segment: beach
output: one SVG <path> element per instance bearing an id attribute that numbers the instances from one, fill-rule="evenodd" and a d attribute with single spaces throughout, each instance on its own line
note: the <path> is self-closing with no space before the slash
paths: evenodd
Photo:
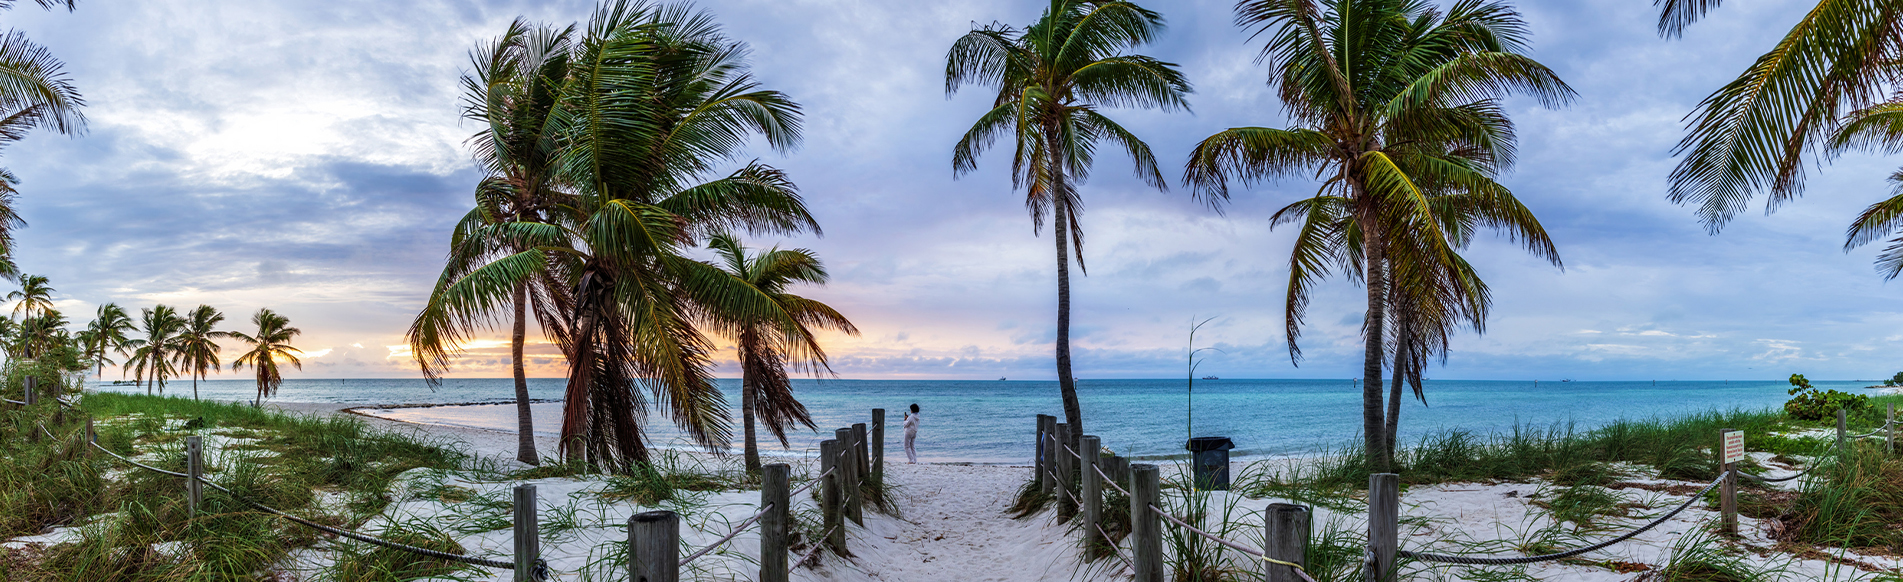
<path id="1" fill-rule="evenodd" d="M 850 561 L 827 557 L 817 568 L 795 568 L 793 580 L 862 581 L 974 580 L 1012 582 L 1124 579 L 1127 568 L 1114 559 L 1084 564 L 1077 548 L 1077 533 L 1047 512 L 1024 519 L 1011 519 L 1004 511 L 1030 473 L 1028 465 L 904 464 L 895 442 L 888 443 L 887 478 L 896 486 L 894 515 L 867 513 L 866 525 L 849 531 Z M 1542 535 L 1572 547 L 1621 533 L 1683 502 L 1706 483 L 1645 477 L 1646 467 L 1626 467 L 1631 474 L 1611 487 L 1636 507 L 1631 518 L 1609 518 L 1596 529 L 1579 531 L 1556 524 L 1537 504 L 1559 488 L 1545 481 L 1458 483 L 1406 488 L 1402 500 L 1404 550 L 1512 556 Z M 1710 528 L 1718 513 L 1704 502 L 1697 504 L 1646 533 L 1573 563 L 1547 562 L 1524 567 L 1492 567 L 1490 571 L 1516 571 L 1541 580 L 1622 581 L 1671 561 L 1676 546 Z M 1783 571 L 1783 580 L 1852 580 L 1867 576 L 1870 569 L 1893 569 L 1903 565 L 1886 551 L 1832 551 L 1799 559 L 1774 549 L 1787 547 L 1770 537 L 1774 522 L 1741 516 L 1736 546 L 1748 550 L 1737 558 L 1762 568 Z M 625 543 L 618 525 L 637 508 L 607 505 L 592 511 L 593 523 L 562 539 L 544 540 L 543 553 L 558 571 L 577 572 L 599 557 L 604 544 Z M 706 509 L 685 519 L 683 545 L 694 548 L 713 540 L 758 508 L 757 493 L 725 492 L 711 495 L 695 506 Z M 504 458 L 514 455 L 515 436 L 504 432 L 368 418 L 367 422 L 389 430 L 415 431 L 465 444 L 480 455 Z M 1225 526 L 1243 544 L 1260 547 L 1262 509 L 1283 499 L 1212 492 L 1208 503 L 1237 517 Z M 692 571 L 717 579 L 746 578 L 759 543 L 751 533 L 742 533 L 721 551 L 697 561 Z M 1349 497 L 1315 508 L 1314 527 L 1355 533 L 1366 528 L 1366 512 L 1355 508 L 1362 501 Z M 529 481 L 542 489 L 543 515 L 590 498 L 587 480 L 548 479 Z M 427 520 L 454 516 L 454 504 L 409 500 L 391 506 L 386 516 Z M 1416 563 L 1408 580 L 1469 580 L 1472 576 L 1465 566 L 1422 567 Z M 507 553 L 508 531 L 459 539 L 469 549 Z M 275 403 L 283 411 L 310 414 L 345 414 L 343 405 Z M 1231 471 L 1298 468 L 1310 460 L 1287 457 L 1251 467 L 1249 462 L 1234 462 Z M 1751 455 L 1771 469 L 1763 476 L 1773 478 L 1795 474 L 1763 452 Z M 458 482 L 462 486 L 501 490 L 515 483 Z M 810 475 L 815 467 L 794 458 L 794 475 Z M 555 450 L 553 441 L 541 438 L 544 458 Z M 483 580 L 508 581 L 508 574 L 499 572 Z M 1238 567 L 1260 567 L 1239 559 Z M 586 579 L 572 573 L 557 579 Z M 700 454 L 708 463 L 722 460 Z"/>

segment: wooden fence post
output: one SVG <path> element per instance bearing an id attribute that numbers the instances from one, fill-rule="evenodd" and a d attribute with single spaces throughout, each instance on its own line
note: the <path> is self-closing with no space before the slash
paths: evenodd
<path id="1" fill-rule="evenodd" d="M 1736 433 L 1738 439 L 1742 439 L 1742 432 L 1735 429 L 1724 429 L 1720 431 L 1721 441 L 1718 450 L 1724 477 L 1721 486 L 1720 508 L 1721 512 L 1720 531 L 1728 535 L 1735 535 L 1737 531 L 1737 506 L 1736 502 L 1737 480 L 1737 463 L 1731 461 L 1729 444 L 1732 434 Z"/>
<path id="2" fill-rule="evenodd" d="M 1038 436 L 1035 467 L 1038 489 L 1041 494 L 1048 495 L 1052 494 L 1054 489 L 1054 481 L 1052 477 L 1054 470 L 1054 457 L 1051 453 L 1052 438 L 1055 425 L 1055 417 L 1048 415 L 1038 415 Z"/>
<path id="3" fill-rule="evenodd" d="M 823 526 L 828 533 L 825 543 L 833 548 L 839 555 L 846 555 L 845 544 L 843 506 L 845 480 L 842 475 L 838 454 L 840 447 L 837 440 L 826 440 L 821 443 L 822 474 L 832 471 L 822 478 L 822 508 Z"/>
<path id="4" fill-rule="evenodd" d="M 89 414 L 86 418 L 86 436 L 88 444 L 96 444 L 97 440 L 97 434 L 94 425 L 94 420 Z"/>
<path id="5" fill-rule="evenodd" d="M 787 534 L 790 504 L 789 485 L 790 466 L 783 464 L 770 464 L 762 467 L 762 479 L 761 500 L 763 511 L 760 522 L 759 582 L 789 582 Z"/>
<path id="6" fill-rule="evenodd" d="M 869 447 L 869 426 L 865 423 L 856 423 L 852 426 L 855 443 L 854 456 L 858 463 L 857 474 L 863 483 L 871 474 Z"/>
<path id="7" fill-rule="evenodd" d="M 202 502 L 202 488 L 200 480 L 203 471 L 202 462 L 202 437 L 196 435 L 186 436 L 187 476 L 186 483 L 188 502 L 188 508 L 191 515 L 195 516 L 198 508 Z"/>
<path id="8" fill-rule="evenodd" d="M 27 406 L 31 406 L 36 405 L 38 401 L 37 392 L 37 378 L 34 376 L 24 376 L 24 401 Z"/>
<path id="9" fill-rule="evenodd" d="M 1390 473 L 1372 474 L 1369 479 L 1368 502 L 1369 513 L 1368 538 L 1369 548 L 1373 555 L 1374 563 L 1367 570 L 1366 582 L 1387 582 L 1393 578 L 1396 555 L 1398 548 L 1399 490 L 1398 475 Z"/>
<path id="10" fill-rule="evenodd" d="M 515 566 L 513 577 L 514 582 L 536 582 L 533 572 L 539 553 L 538 492 L 535 484 L 522 484 L 513 488 L 514 562 Z"/>
<path id="11" fill-rule="evenodd" d="M 673 512 L 664 510 L 640 513 L 629 518 L 628 525 L 629 538 L 628 553 L 631 582 L 679 582 L 679 560 L 680 516 Z"/>
<path id="12" fill-rule="evenodd" d="M 1272 503 L 1265 510 L 1265 555 L 1271 559 L 1306 566 L 1305 556 L 1311 524 L 1311 513 L 1307 507 L 1293 504 Z M 1265 563 L 1265 582 L 1302 582 L 1294 568 L 1272 563 Z"/>
<path id="13" fill-rule="evenodd" d="M 1098 526 L 1101 522 L 1101 514 L 1102 500 L 1100 478 L 1095 469 L 1101 446 L 1099 436 L 1082 436 L 1080 440 L 1080 460 L 1078 473 L 1081 479 L 1080 496 L 1083 503 L 1082 513 L 1083 523 L 1081 528 L 1086 539 L 1094 539 L 1102 535 L 1098 531 Z M 1108 545 L 1110 540 L 1104 539 L 1104 543 Z"/>
<path id="14" fill-rule="evenodd" d="M 862 503 L 863 493 L 861 488 L 862 478 L 858 471 L 857 445 L 851 428 L 840 428 L 835 430 L 835 440 L 839 442 L 838 474 L 844 475 L 840 482 L 842 486 L 844 509 L 845 516 L 855 524 L 863 525 L 863 507 Z"/>
<path id="15" fill-rule="evenodd" d="M 1070 426 L 1066 423 L 1057 423 L 1055 431 L 1054 448 L 1056 461 L 1056 487 L 1059 491 L 1056 497 L 1058 514 L 1062 519 L 1075 516 L 1078 508 L 1074 499 L 1077 459 L 1068 448 L 1071 441 Z"/>
<path id="16" fill-rule="evenodd" d="M 1887 405 L 1888 409 L 1886 427 L 1886 453 L 1895 454 L 1896 432 L 1896 425 L 1895 404 L 1891 403 Z"/>
<path id="17" fill-rule="evenodd" d="M 1837 412 L 1837 446 L 1839 454 L 1847 453 L 1847 415 L 1845 409 L 1840 408 Z"/>
<path id="18" fill-rule="evenodd" d="M 882 483 L 884 475 L 883 469 L 884 463 L 884 437 L 885 409 L 875 407 L 872 412 L 871 438 L 872 476 L 875 481 Z"/>
<path id="19" fill-rule="evenodd" d="M 1106 473 L 1119 485 L 1127 488 L 1130 481 L 1130 474 L 1131 464 L 1129 458 L 1118 456 L 1113 456 L 1110 460 L 1110 465 Z"/>
<path id="20" fill-rule="evenodd" d="M 1165 582 L 1164 573 L 1161 534 L 1161 519 L 1150 508 L 1157 501 L 1160 491 L 1159 468 L 1154 464 L 1137 464 L 1132 466 L 1132 481 L 1130 515 L 1134 582 Z"/>

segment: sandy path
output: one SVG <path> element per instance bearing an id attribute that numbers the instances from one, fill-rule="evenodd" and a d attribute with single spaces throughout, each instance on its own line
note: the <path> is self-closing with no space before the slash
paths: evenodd
<path id="1" fill-rule="evenodd" d="M 922 465 L 887 465 L 888 476 L 898 487 L 896 495 L 901 519 L 868 520 L 868 531 L 885 543 L 861 544 L 869 551 L 859 552 L 857 566 L 869 579 L 895 581 L 955 581 L 1015 582 L 1029 580 L 1070 580 L 1074 558 L 1073 543 L 1061 526 L 1049 525 L 1044 517 L 1016 521 L 1004 514 L 1029 469 L 1021 467 Z"/>

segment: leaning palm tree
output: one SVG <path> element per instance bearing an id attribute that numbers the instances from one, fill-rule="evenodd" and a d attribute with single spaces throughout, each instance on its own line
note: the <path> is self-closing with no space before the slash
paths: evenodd
<path id="1" fill-rule="evenodd" d="M 231 332 L 219 331 L 214 328 L 226 318 L 223 314 L 209 305 L 199 305 L 186 316 L 176 339 L 172 345 L 172 349 L 183 372 L 192 377 L 194 400 L 198 400 L 198 382 L 212 372 L 219 371 L 221 364 L 219 357 L 221 347 L 216 340 L 231 337 Z"/>
<path id="2" fill-rule="evenodd" d="M 470 228 L 468 236 L 494 248 L 523 250 L 486 259 L 440 289 L 446 321 L 470 320 L 511 296 L 518 287 L 546 276 L 570 291 L 559 340 L 569 363 L 560 445 L 565 458 L 622 472 L 648 456 L 642 425 L 650 407 L 660 408 L 699 445 L 715 449 L 731 441 L 724 400 L 712 378 L 711 343 L 691 322 L 710 305 L 719 305 L 732 294 L 731 282 L 714 267 L 683 256 L 699 238 L 732 228 L 778 233 L 818 230 L 792 183 L 778 170 L 754 162 L 708 182 L 720 162 L 734 160 L 750 135 L 759 134 L 774 148 L 786 150 L 799 140 L 798 107 L 780 93 L 759 88 L 744 65 L 745 46 L 725 38 L 711 19 L 687 6 L 614 1 L 600 6 L 571 52 L 572 67 L 562 82 L 557 127 L 559 182 L 572 190 L 573 200 L 552 210 L 546 222 L 502 221 Z"/>
<path id="3" fill-rule="evenodd" d="M 111 359 L 112 354 L 127 355 L 131 340 L 128 336 L 129 332 L 137 331 L 137 327 L 123 308 L 113 303 L 109 303 L 100 306 L 97 310 L 95 318 L 83 333 L 86 338 L 85 351 L 86 357 L 95 363 L 99 377 L 103 381 L 103 366 L 114 363 Z"/>
<path id="4" fill-rule="evenodd" d="M 152 308 L 142 310 L 141 324 L 146 337 L 130 341 L 126 344 L 134 349 L 128 362 L 132 367 L 136 381 L 144 383 L 150 395 L 156 385 L 157 393 L 162 393 L 167 379 L 175 375 L 177 371 L 174 362 L 174 343 L 185 322 L 171 306 L 158 305 Z"/>
<path id="5" fill-rule="evenodd" d="M 288 325 L 288 319 L 267 309 L 260 309 L 251 319 L 258 329 L 253 336 L 238 332 L 227 332 L 229 336 L 250 345 L 250 349 L 231 363 L 231 369 L 235 371 L 245 366 L 250 366 L 255 370 L 258 392 L 253 406 L 261 406 L 262 399 L 275 395 L 283 380 L 278 366 L 281 360 L 301 370 L 301 362 L 295 355 L 302 352 L 289 344 L 300 333 L 300 329 Z"/>
<path id="6" fill-rule="evenodd" d="M 786 432 L 797 423 L 816 428 L 808 412 L 793 394 L 787 367 L 811 369 L 815 374 L 831 368 L 813 330 L 828 329 L 854 335 L 859 333 L 849 320 L 828 305 L 787 292 L 790 286 L 802 283 L 824 286 L 829 277 L 818 257 L 808 249 L 781 250 L 775 247 L 750 256 L 736 237 L 719 233 L 707 243 L 717 256 L 717 264 L 732 281 L 731 288 L 745 292 L 729 305 L 710 305 L 711 326 L 735 341 L 742 370 L 741 410 L 743 419 L 745 467 L 750 473 L 761 470 L 755 420 L 766 427 L 785 446 L 791 446 Z"/>
<path id="7" fill-rule="evenodd" d="M 554 156 L 558 153 L 554 119 L 562 84 L 569 74 L 572 27 L 533 26 L 517 19 L 503 36 L 472 53 L 473 73 L 464 75 L 464 118 L 482 123 L 484 128 L 468 140 L 476 159 L 490 174 L 476 186 L 476 204 L 453 233 L 448 261 L 424 308 L 406 334 L 413 355 L 428 382 L 436 383 L 462 343 L 506 313 L 512 324 L 511 361 L 515 385 L 519 462 L 538 465 L 525 364 L 528 313 L 533 311 L 542 330 L 560 345 L 567 288 L 546 274 L 521 283 L 507 296 L 452 311 L 461 317 L 451 318 L 446 287 L 490 259 L 530 250 L 522 245 L 471 235 L 477 228 L 510 222 L 541 223 L 569 197 L 559 189 Z"/>
<path id="8" fill-rule="evenodd" d="M 1297 175 L 1325 177 L 1321 191 L 1276 213 L 1276 224 L 1301 223 L 1291 262 L 1284 318 L 1291 359 L 1300 363 L 1299 335 L 1309 294 L 1316 283 L 1336 269 L 1365 284 L 1367 299 L 1364 335 L 1363 429 L 1368 466 L 1380 472 L 1389 469 L 1387 417 L 1381 383 L 1389 349 L 1391 289 L 1399 289 L 1401 302 L 1436 311 L 1429 321 L 1477 323 L 1471 289 L 1462 289 L 1456 250 L 1477 226 L 1504 230 L 1530 251 L 1557 264 L 1558 256 L 1534 217 L 1494 178 L 1513 162 L 1514 134 L 1499 100 L 1510 93 L 1528 94 L 1549 107 L 1566 103 L 1574 93 L 1550 70 L 1525 55 L 1526 31 L 1523 19 L 1505 3 L 1461 0 L 1443 12 L 1420 0 L 1333 0 L 1320 7 L 1310 0 L 1248 0 L 1237 5 L 1237 23 L 1268 39 L 1261 57 L 1273 67 L 1270 79 L 1296 128 L 1235 127 L 1207 138 L 1194 149 L 1184 174 L 1197 195 L 1215 205 L 1227 201 L 1232 176 L 1246 185 L 1265 179 Z"/>
<path id="9" fill-rule="evenodd" d="M 1082 199 L 1077 187 L 1087 180 L 1098 144 L 1108 140 L 1132 156 L 1138 178 L 1158 189 L 1167 188 L 1148 145 L 1099 111 L 1106 107 L 1128 106 L 1166 110 L 1188 109 L 1189 84 L 1174 64 L 1127 52 L 1151 43 L 1164 28 L 1163 16 L 1129 1 L 1052 0 L 1040 18 L 1024 30 L 998 24 L 977 27 L 954 43 L 947 57 L 946 89 L 949 96 L 967 83 L 998 88 L 992 105 L 955 145 L 953 156 L 954 177 L 975 170 L 978 156 L 1002 136 L 1013 144 L 1012 175 L 1014 188 L 1023 188 L 1035 229 L 1041 229 L 1048 214 L 1055 238 L 1057 286 L 1056 368 L 1066 421 L 1075 446 L 1085 431 L 1071 366 L 1069 258 L 1074 250 L 1080 271 L 1084 270 L 1081 223 Z"/>

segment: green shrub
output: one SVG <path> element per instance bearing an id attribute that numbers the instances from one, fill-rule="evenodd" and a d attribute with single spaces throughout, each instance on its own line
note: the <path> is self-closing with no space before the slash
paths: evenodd
<path id="1" fill-rule="evenodd" d="M 1794 387 L 1788 393 L 1795 396 L 1785 404 L 1786 413 L 1793 418 L 1801 420 L 1822 420 L 1833 417 L 1840 408 L 1854 414 L 1872 409 L 1869 397 L 1864 395 L 1855 395 L 1834 390 L 1819 390 L 1811 386 L 1807 379 L 1801 374 L 1793 374 L 1789 381 Z"/>

